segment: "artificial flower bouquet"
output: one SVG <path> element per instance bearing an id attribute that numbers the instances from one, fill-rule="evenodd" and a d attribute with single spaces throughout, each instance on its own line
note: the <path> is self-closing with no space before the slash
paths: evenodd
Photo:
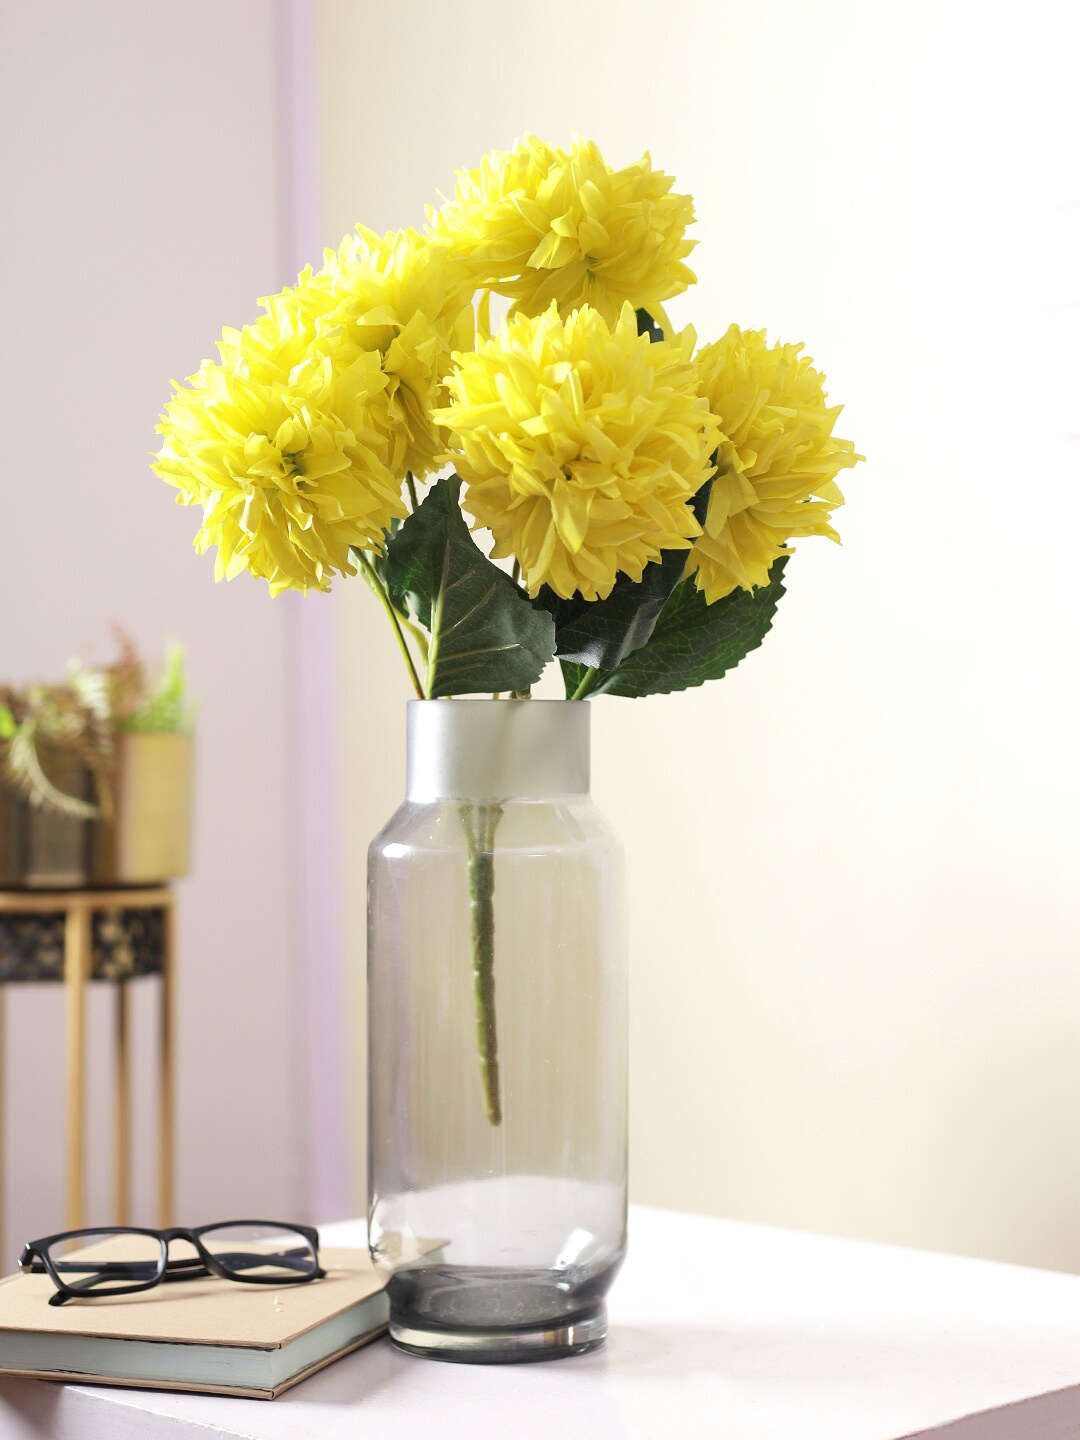
<path id="1" fill-rule="evenodd" d="M 594 144 L 575 141 L 567 152 L 530 137 L 461 174 L 449 200 L 428 212 L 427 228 L 377 235 L 362 227 L 287 290 L 266 299 L 256 321 L 222 335 L 218 361 L 206 361 L 165 407 L 155 471 L 204 514 L 195 549 L 217 548 L 217 579 L 248 571 L 278 592 L 328 590 L 335 576 L 361 573 L 386 613 L 419 699 L 480 695 L 524 699 L 551 661 L 559 660 L 569 701 L 605 693 L 633 697 L 682 690 L 722 676 L 763 640 L 780 599 L 792 539 L 818 534 L 836 538 L 830 516 L 843 499 L 835 476 L 862 457 L 832 432 L 840 408 L 827 405 L 822 377 L 797 344 L 769 344 L 763 332 L 737 327 L 700 349 L 693 329 L 675 330 L 664 307 L 696 279 L 687 264 L 693 203 L 645 159 L 614 171 Z M 467 839 L 471 945 L 485 1109 L 492 1126 L 501 1124 L 494 1000 L 493 856 L 500 805 L 461 806 Z"/>
<path id="2" fill-rule="evenodd" d="M 526 696 L 553 658 L 560 662 L 568 698 L 671 692 L 721 677 L 762 641 L 776 610 L 792 540 L 815 534 L 837 538 L 830 517 L 843 498 L 835 477 L 862 458 L 832 431 L 840 409 L 826 403 L 823 378 L 797 344 L 769 343 L 763 331 L 731 328 L 701 348 L 692 329 L 675 330 L 664 307 L 696 279 L 686 263 L 694 205 L 648 159 L 615 171 L 592 142 L 575 141 L 567 151 L 529 137 L 466 172 L 424 228 L 377 235 L 361 226 L 292 287 L 266 299 L 255 322 L 223 333 L 217 361 L 207 360 L 167 404 L 154 471 L 204 514 L 195 549 L 217 548 L 217 579 L 248 570 L 278 592 L 328 590 L 335 575 L 363 574 L 389 619 L 418 697 Z"/>

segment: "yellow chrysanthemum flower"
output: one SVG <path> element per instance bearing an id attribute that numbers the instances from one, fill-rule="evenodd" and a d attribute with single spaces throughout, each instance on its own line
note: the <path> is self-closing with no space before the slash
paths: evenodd
<path id="1" fill-rule="evenodd" d="M 723 430 L 718 465 L 702 536 L 695 542 L 687 567 L 710 605 L 737 588 L 748 590 L 766 583 L 775 558 L 791 552 L 788 539 L 817 534 L 839 540 L 829 518 L 844 497 L 834 480 L 839 471 L 861 461 L 851 441 L 835 438 L 831 432 L 842 407 L 827 407 L 823 377 L 802 353 L 802 344 L 767 344 L 765 333 L 732 326 L 721 339 L 700 351 L 697 360 L 703 391 Z"/>
<path id="2" fill-rule="evenodd" d="M 179 502 L 204 506 L 204 523 L 195 540 L 198 551 L 218 546 L 217 578 L 230 578 L 245 568 L 269 582 L 271 592 L 328 588 L 334 573 L 353 573 L 348 547 L 381 548 L 386 526 L 407 513 L 400 494 L 406 473 L 424 476 L 435 469 L 448 439 L 432 420 L 433 407 L 449 399 L 443 382 L 455 348 L 471 343 L 473 282 L 466 266 L 445 247 L 410 230 L 381 237 L 358 227 L 315 273 L 306 268 L 295 287 L 263 301 L 265 313 L 251 326 L 224 332 L 219 362 L 209 362 L 169 402 L 159 432 L 165 437 L 154 471 L 180 490 Z"/>
<path id="3" fill-rule="evenodd" d="M 330 323 L 331 298 L 305 274 L 298 286 L 266 301 L 267 313 L 241 331 L 224 331 L 218 362 L 205 361 L 186 389 L 178 385 L 158 428 L 164 440 L 153 469 L 178 491 L 178 503 L 203 506 L 203 524 L 194 543 L 198 552 L 217 546 L 216 579 L 230 579 L 244 569 L 268 582 L 270 591 L 327 589 L 334 573 L 352 573 L 349 546 L 380 547 L 391 518 L 405 516 L 400 478 L 389 465 L 386 427 L 372 423 L 389 383 L 378 351 L 358 348 L 340 325 Z"/>
<path id="4" fill-rule="evenodd" d="M 515 310 L 531 315 L 541 315 L 554 300 L 564 316 L 588 303 L 613 327 L 625 302 L 644 309 L 667 327 L 662 302 L 684 291 L 697 278 L 683 262 L 696 242 L 685 238 L 685 229 L 694 217 L 692 198 L 671 192 L 673 178 L 652 169 L 649 155 L 621 170 L 612 170 L 594 143 L 575 140 L 568 153 L 528 135 L 511 152 L 491 152 L 475 170 L 459 172 L 455 193 L 438 211 L 428 210 L 431 229 L 471 263 L 479 287 L 510 297 Z"/>
<path id="5" fill-rule="evenodd" d="M 699 391 L 690 331 L 670 342 L 652 343 L 637 334 L 634 311 L 628 303 L 613 330 L 593 308 L 585 307 L 562 319 L 554 302 L 541 317 L 514 316 L 473 352 L 456 355 L 448 385 L 456 403 L 434 417 L 454 434 L 459 452 L 451 457 L 468 486 L 463 504 L 480 526 L 489 528 L 495 538 L 494 557 L 516 556 L 530 594 L 546 584 L 562 597 L 606 598 L 620 572 L 639 580 L 644 567 L 667 549 L 687 549 L 700 530 L 688 502 L 709 476 L 719 431 Z"/>
<path id="6" fill-rule="evenodd" d="M 432 410 L 448 402 L 443 381 L 454 351 L 472 344 L 474 278 L 468 266 L 445 245 L 430 240 L 409 229 L 380 236 L 358 225 L 356 234 L 347 237 L 336 252 L 326 251 L 324 268 L 313 280 L 333 297 L 333 323 L 344 325 L 351 340 L 359 349 L 378 351 L 388 381 L 383 395 L 390 467 L 402 478 L 407 470 L 420 479 L 435 470 L 447 440 L 431 420 Z"/>

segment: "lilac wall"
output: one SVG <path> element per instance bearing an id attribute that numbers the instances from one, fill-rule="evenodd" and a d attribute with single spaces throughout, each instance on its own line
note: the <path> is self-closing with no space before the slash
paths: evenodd
<path id="1" fill-rule="evenodd" d="M 344 797 L 337 698 L 340 687 L 338 641 L 339 592 L 332 597 L 289 598 L 287 628 L 292 682 L 292 765 L 297 962 L 294 977 L 298 1038 L 303 1054 L 297 1095 L 305 1205 L 315 1220 L 348 1215 L 363 1207 L 348 1180 L 362 1136 L 354 1117 L 354 1102 L 346 1070 L 348 1013 L 342 906 Z M 312 0 L 281 0 L 279 14 L 280 93 L 285 124 L 281 150 L 282 176 L 281 228 L 288 276 L 296 274 L 308 263 L 316 263 L 330 237 L 320 233 L 321 192 L 316 97 L 316 29 Z"/>
<path id="2" fill-rule="evenodd" d="M 199 710 L 196 870 L 181 891 L 178 1218 L 193 1221 L 255 1210 L 277 1215 L 312 1209 L 301 1138 L 304 970 L 292 963 L 307 933 L 297 898 L 304 851 L 294 820 L 305 777 L 294 747 L 313 727 L 291 704 L 290 655 L 319 625 L 245 578 L 215 587 L 211 559 L 192 556 L 195 512 L 179 509 L 148 469 L 154 423 L 172 377 L 191 373 L 223 325 L 250 318 L 256 297 L 279 286 L 293 271 L 295 237 L 284 228 L 287 122 L 279 91 L 281 15 L 260 0 L 190 0 L 181 8 L 132 0 L 39 0 L 4 12 L 0 84 L 8 201 L 0 236 L 6 280 L 2 388 L 5 415 L 0 581 L 0 675 L 15 678 L 56 675 L 72 651 L 106 655 L 110 620 L 121 620 L 149 655 L 174 636 L 186 642 Z M 17 1240 L 62 1225 L 63 1028 L 60 991 L 30 988 L 8 996 L 4 1057 L 9 1215 L 2 1270 Z M 92 1007 L 92 1170 L 89 1220 L 108 1219 L 109 1015 L 99 992 Z M 138 1108 L 137 1159 L 149 1160 L 151 1048 L 143 1043 L 152 1008 L 148 983 L 136 1002 Z M 136 1220 L 152 1215 L 151 1166 L 144 1163 L 135 1188 Z"/>

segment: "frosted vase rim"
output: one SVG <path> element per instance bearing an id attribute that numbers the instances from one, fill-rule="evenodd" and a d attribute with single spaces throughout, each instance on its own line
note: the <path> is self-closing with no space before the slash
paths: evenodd
<path id="1" fill-rule="evenodd" d="M 494 698 L 415 700 L 407 703 L 407 799 L 423 803 L 441 800 L 477 802 L 554 799 L 560 796 L 588 794 L 590 778 L 590 706 L 585 702 L 554 699 L 494 700 Z"/>

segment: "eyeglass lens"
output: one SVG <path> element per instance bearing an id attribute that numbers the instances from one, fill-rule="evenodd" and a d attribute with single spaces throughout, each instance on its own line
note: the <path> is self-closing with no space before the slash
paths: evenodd
<path id="1" fill-rule="evenodd" d="M 203 1231 L 200 1237 L 202 1243 L 224 1269 L 238 1278 L 271 1278 L 294 1279 L 314 1274 L 318 1264 L 315 1249 L 307 1238 L 298 1232 L 282 1226 L 265 1224 L 261 1225 L 226 1225 Z"/>
<path id="2" fill-rule="evenodd" d="M 71 1289 L 91 1291 L 96 1294 L 153 1283 L 164 1273 L 165 1247 L 157 1235 L 103 1230 L 55 1241 L 48 1248 L 49 1259 L 62 1281 Z"/>

